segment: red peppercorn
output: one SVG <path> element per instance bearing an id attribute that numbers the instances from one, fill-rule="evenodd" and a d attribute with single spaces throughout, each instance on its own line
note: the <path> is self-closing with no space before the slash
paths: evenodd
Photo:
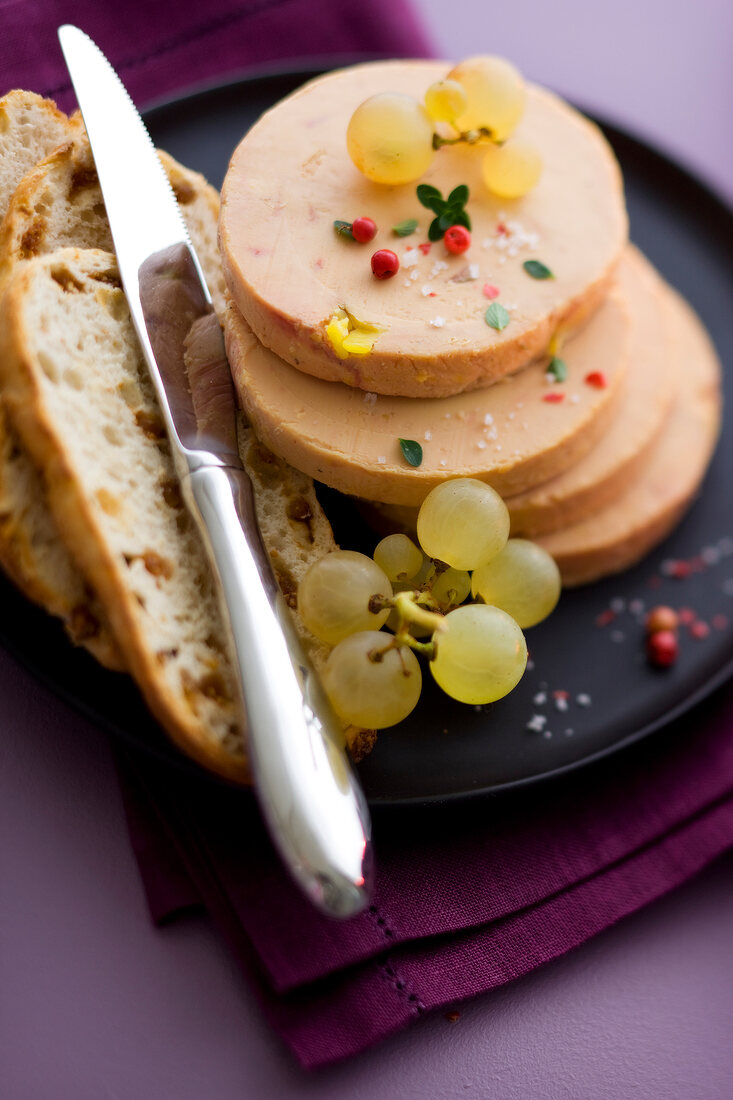
<path id="1" fill-rule="evenodd" d="M 586 384 L 601 389 L 607 387 L 607 379 L 605 375 L 602 371 L 590 371 L 585 377 Z"/>
<path id="2" fill-rule="evenodd" d="M 371 256 L 371 266 L 374 276 L 379 279 L 386 279 L 395 275 L 399 269 L 399 260 L 396 254 L 392 250 L 386 249 L 379 249 Z"/>
<path id="3" fill-rule="evenodd" d="M 665 668 L 674 664 L 678 656 L 678 642 L 676 634 L 669 630 L 661 630 L 648 635 L 646 645 L 647 656 L 650 663 L 656 667 Z"/>
<path id="4" fill-rule="evenodd" d="M 360 243 L 367 243 L 374 239 L 377 232 L 377 227 L 375 222 L 369 217 L 363 216 L 355 219 L 351 226 L 351 230 L 354 240 Z"/>
<path id="5" fill-rule="evenodd" d="M 447 250 L 452 253 L 459 254 L 467 251 L 471 244 L 471 236 L 468 230 L 462 225 L 454 225 L 447 229 L 444 235 L 444 243 Z"/>
<path id="6" fill-rule="evenodd" d="M 647 632 L 651 634 L 663 631 L 673 631 L 677 630 L 679 623 L 679 616 L 675 610 L 668 606 L 660 605 L 649 611 L 646 617 L 645 624 Z"/>

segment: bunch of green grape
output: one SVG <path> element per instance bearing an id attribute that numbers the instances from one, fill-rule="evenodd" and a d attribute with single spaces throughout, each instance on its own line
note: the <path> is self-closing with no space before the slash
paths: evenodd
<path id="1" fill-rule="evenodd" d="M 390 534 L 377 545 L 373 558 L 350 550 L 336 550 L 313 564 L 299 585 L 298 608 L 305 626 L 317 637 L 332 646 L 322 674 L 324 686 L 336 713 L 348 724 L 377 729 L 395 725 L 411 713 L 418 701 L 423 681 L 418 654 L 427 659 L 431 674 L 446 694 L 463 703 L 484 704 L 500 699 L 517 685 L 526 668 L 527 650 L 522 630 L 543 620 L 554 608 L 560 595 L 560 572 L 551 556 L 531 541 L 509 538 L 509 515 L 503 500 L 491 487 L 476 479 L 456 479 L 441 483 L 428 494 L 417 516 L 418 547 L 406 534 Z M 463 602 L 471 595 L 476 602 Z"/>
<path id="2" fill-rule="evenodd" d="M 360 171 L 375 182 L 390 185 L 405 184 L 420 178 L 429 167 L 437 146 L 459 142 L 484 143 L 483 178 L 489 190 L 503 198 L 520 198 L 535 186 L 541 174 L 542 164 L 540 154 L 526 141 L 510 139 L 522 116 L 525 104 L 525 85 L 521 74 L 511 63 L 499 57 L 483 56 L 463 60 L 451 70 L 445 79 L 434 83 L 427 89 L 423 103 L 406 94 L 385 92 L 370 97 L 355 110 L 347 129 L 347 146 L 350 157 Z M 436 123 L 448 128 L 448 135 L 435 133 Z"/>

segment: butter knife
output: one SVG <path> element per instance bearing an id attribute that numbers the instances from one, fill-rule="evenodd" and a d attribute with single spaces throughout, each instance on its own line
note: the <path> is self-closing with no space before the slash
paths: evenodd
<path id="1" fill-rule="evenodd" d="M 57 33 L 89 137 L 114 242 L 120 274 L 133 322 L 160 404 L 184 498 L 201 531 L 216 576 L 247 727 L 254 782 L 264 816 L 285 865 L 313 903 L 331 916 L 348 917 L 363 909 L 369 895 L 370 823 L 363 795 L 346 757 L 340 727 L 306 656 L 273 573 L 256 521 L 251 482 L 241 463 L 236 442 L 235 399 L 220 331 L 203 273 L 169 183 L 146 128 L 116 72 L 93 41 L 78 28 L 64 24 Z"/>

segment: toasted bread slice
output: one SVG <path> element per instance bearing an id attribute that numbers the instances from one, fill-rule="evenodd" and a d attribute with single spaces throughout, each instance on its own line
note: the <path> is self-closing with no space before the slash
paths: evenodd
<path id="1" fill-rule="evenodd" d="M 42 485 L 24 449 L 8 424 L 3 405 L 0 400 L 0 564 L 18 587 L 30 598 L 60 618 L 73 641 L 86 647 L 101 663 L 111 668 L 122 668 L 122 659 L 98 603 L 66 552 L 44 500 Z M 2 223 L 17 186 L 36 163 L 58 147 L 68 149 L 81 130 L 79 119 L 70 120 L 51 101 L 26 91 L 14 90 L 0 100 L 0 133 L 4 134 L 0 160 L 0 219 Z M 32 218 L 27 217 L 18 237 L 16 255 L 33 251 L 35 224 Z M 0 286 L 3 270 L 7 275 L 13 260 L 0 243 Z M 38 203 L 52 204 L 53 197 L 50 192 L 36 198 Z"/>
<path id="2" fill-rule="evenodd" d="M 61 115 L 49 101 L 29 96 L 37 128 L 48 115 L 56 125 L 48 125 L 49 139 L 58 147 L 36 166 L 14 152 L 15 146 L 26 139 L 26 126 L 8 117 L 8 157 L 13 157 L 18 172 L 29 169 L 21 178 L 7 177 L 8 184 L 17 185 L 13 194 L 0 201 L 0 213 L 7 207 L 0 229 L 0 290 L 19 263 L 66 246 L 112 248 L 112 241 L 92 156 L 84 130 Z M 41 484 L 24 450 L 0 414 L 0 560 L 9 576 L 31 598 L 62 619 L 72 640 L 85 645 L 100 662 L 111 668 L 123 668 L 121 655 L 95 597 L 69 557 L 45 503 Z M 223 306 L 223 284 L 216 243 L 218 195 L 202 176 L 184 168 L 162 151 L 160 155 L 206 273 L 217 309 Z M 7 100 L 23 99 L 26 93 L 11 93 Z M 58 145 L 59 133 L 65 139 Z"/>
<path id="3" fill-rule="evenodd" d="M 234 780 L 248 780 L 249 774 L 240 715 L 235 704 L 231 669 L 210 569 L 196 527 L 181 502 L 167 442 L 112 256 L 101 251 L 64 249 L 21 265 L 7 286 L 0 324 L 0 377 L 12 421 L 35 464 L 43 471 L 49 504 L 60 531 L 105 608 L 125 661 L 154 713 L 176 742 L 202 764 Z M 281 583 L 293 601 L 297 581 L 311 562 L 335 547 L 330 527 L 316 500 L 312 482 L 269 457 L 242 426 L 241 448 L 255 482 L 258 516 Z M 307 637 L 317 665 L 326 649 Z"/>
<path id="4" fill-rule="evenodd" d="M 70 138 L 76 127 L 63 112 L 59 111 L 53 101 L 23 90 L 12 90 L 0 99 L 0 133 L 3 137 L 2 152 L 0 159 L 0 208 L 2 212 L 21 178 L 40 160 L 52 150 Z"/>
<path id="5" fill-rule="evenodd" d="M 19 262 L 65 247 L 90 248 L 113 251 L 112 240 L 92 155 L 85 132 L 73 129 L 73 136 L 25 174 L 9 201 L 0 231 L 0 287 Z M 205 272 L 217 312 L 223 309 L 224 282 L 217 248 L 218 194 L 202 175 L 185 168 L 161 150 L 159 155 L 175 194 Z"/>

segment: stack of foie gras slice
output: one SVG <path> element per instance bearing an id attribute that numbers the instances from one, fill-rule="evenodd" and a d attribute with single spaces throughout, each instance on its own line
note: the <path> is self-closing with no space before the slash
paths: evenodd
<path id="1" fill-rule="evenodd" d="M 464 255 L 450 255 L 442 242 L 426 245 L 430 215 L 418 202 L 414 184 L 387 188 L 359 174 L 346 153 L 345 130 L 352 112 L 368 96 L 386 90 L 421 96 L 449 67 L 438 62 L 382 62 L 344 70 L 311 83 L 264 115 L 235 151 L 224 186 L 219 238 L 230 297 L 226 325 L 229 354 L 243 406 L 258 435 L 275 453 L 319 481 L 368 501 L 382 522 L 406 526 L 429 489 L 447 478 L 480 477 L 501 492 L 511 512 L 513 533 L 534 538 L 556 558 L 567 586 L 591 581 L 633 564 L 671 529 L 699 487 L 717 439 L 720 418 L 719 365 L 710 341 L 693 312 L 628 241 L 621 175 L 610 149 L 595 127 L 547 91 L 529 87 L 526 110 L 517 132 L 540 151 L 545 169 L 538 186 L 521 200 L 493 199 L 481 181 L 481 154 L 469 145 L 440 149 L 422 180 L 447 194 L 460 183 L 468 185 L 473 244 Z M 371 335 L 367 354 L 347 354 L 328 335 L 334 316 Z M 333 221 L 371 216 L 380 230 L 368 247 L 335 236 Z M 372 276 L 369 260 L 373 249 L 391 247 L 401 260 L 399 273 L 383 283 Z M 424 455 L 418 468 L 407 464 L 399 440 L 419 441 Z M 501 330 L 486 322 L 491 301 L 503 305 L 509 320 Z M 412 217 L 420 222 L 415 234 L 400 239 L 391 228 Z M 553 276 L 535 279 L 524 265 L 537 259 Z M 549 372 L 552 348 L 562 360 L 563 369 Z"/>

